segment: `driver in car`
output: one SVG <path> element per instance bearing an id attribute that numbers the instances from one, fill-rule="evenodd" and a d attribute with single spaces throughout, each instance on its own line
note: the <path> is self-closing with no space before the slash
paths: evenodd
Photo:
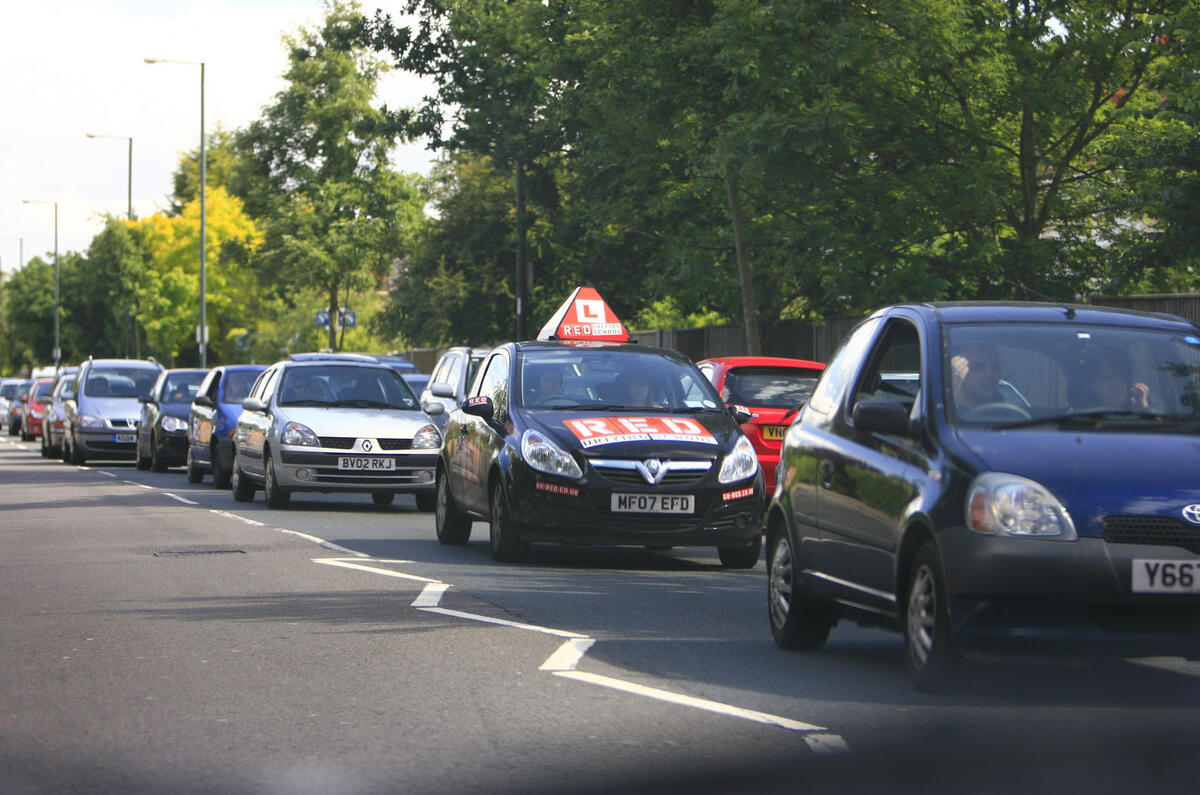
<path id="1" fill-rule="evenodd" d="M 996 348 L 988 342 L 972 341 L 966 343 L 950 360 L 953 375 L 955 404 L 958 411 L 964 413 L 984 405 L 1008 402 L 1000 386 L 1000 360 Z"/>

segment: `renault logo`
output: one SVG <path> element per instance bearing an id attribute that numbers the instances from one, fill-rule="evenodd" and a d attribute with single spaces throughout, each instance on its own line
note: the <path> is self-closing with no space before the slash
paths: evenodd
<path id="1" fill-rule="evenodd" d="M 361 449 L 365 452 L 370 452 L 373 446 L 371 441 L 364 439 L 361 444 Z"/>
<path id="2" fill-rule="evenodd" d="M 1200 504 L 1191 504 L 1184 507 L 1181 512 L 1184 519 L 1190 523 L 1200 525 Z"/>

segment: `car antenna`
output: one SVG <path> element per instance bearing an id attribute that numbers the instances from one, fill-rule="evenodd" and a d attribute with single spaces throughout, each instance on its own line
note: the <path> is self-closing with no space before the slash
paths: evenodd
<path id="1" fill-rule="evenodd" d="M 1067 319 L 1073 319 L 1075 316 L 1075 309 L 1068 303 L 1047 295 L 1025 285 L 1011 280 L 1006 277 L 1002 277 L 1003 281 L 1011 285 L 1019 288 L 1029 294 L 1049 303 L 1061 304 L 1065 312 Z"/>

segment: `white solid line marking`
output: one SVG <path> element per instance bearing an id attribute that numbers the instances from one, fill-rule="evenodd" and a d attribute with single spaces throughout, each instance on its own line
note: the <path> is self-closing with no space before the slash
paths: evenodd
<path id="1" fill-rule="evenodd" d="M 586 636 L 577 633 L 545 627 L 506 620 L 437 607 L 419 608 L 428 612 L 475 621 L 542 633 L 560 637 L 575 638 L 586 638 Z"/>
<path id="2" fill-rule="evenodd" d="M 439 581 L 388 569 L 378 568 L 340 559 L 313 559 L 313 562 L 333 566 L 356 570 L 404 579 L 428 583 L 436 583 Z"/>
<path id="3" fill-rule="evenodd" d="M 441 598 L 450 585 L 442 582 L 431 582 L 425 586 L 421 593 L 411 606 L 419 608 L 436 607 L 439 603 Z"/>
<path id="4" fill-rule="evenodd" d="M 575 638 L 565 642 L 540 666 L 539 670 L 555 672 L 570 671 L 574 669 L 595 641 L 591 638 Z"/>
<path id="5" fill-rule="evenodd" d="M 178 501 L 185 504 L 192 505 L 198 505 L 199 503 L 182 497 L 178 495 L 168 492 L 163 492 L 165 496 L 169 497 Z"/>
<path id="6" fill-rule="evenodd" d="M 260 527 L 265 526 L 263 523 L 225 511 L 218 509 L 210 509 L 210 512 L 221 516 L 239 521 L 251 526 L 256 526 Z"/>
<path id="7" fill-rule="evenodd" d="M 823 731 L 824 727 L 814 725 L 782 717 L 699 698 L 641 685 L 614 678 L 572 670 L 566 671 L 553 671 L 555 675 L 636 695 L 760 723 L 800 732 Z"/>

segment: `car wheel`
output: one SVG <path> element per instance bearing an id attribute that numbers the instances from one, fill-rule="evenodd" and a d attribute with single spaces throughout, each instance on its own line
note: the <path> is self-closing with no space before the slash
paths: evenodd
<path id="1" fill-rule="evenodd" d="M 153 471 L 159 473 L 166 472 L 168 468 L 166 461 L 161 457 L 159 444 L 155 438 L 151 436 L 150 444 L 151 454 L 150 466 Z"/>
<path id="2" fill-rule="evenodd" d="M 67 444 L 67 436 L 64 432 L 63 438 L 60 442 L 59 449 L 59 456 L 62 463 L 70 463 L 70 449 Z"/>
<path id="3" fill-rule="evenodd" d="M 958 663 L 958 656 L 949 635 L 949 622 L 945 588 L 936 546 L 931 539 L 921 547 L 913 562 L 906 590 L 904 634 L 906 663 L 910 674 L 918 689 L 924 691 L 936 690 L 949 684 Z"/>
<path id="4" fill-rule="evenodd" d="M 186 456 L 186 476 L 188 483 L 197 484 L 202 482 L 204 474 L 202 469 L 197 465 L 193 459 L 191 448 L 189 447 Z"/>
<path id="5" fill-rule="evenodd" d="M 784 527 L 773 533 L 767 557 L 768 583 L 768 606 L 771 631 L 777 645 L 784 650 L 818 651 L 823 647 L 835 622 L 829 613 L 822 610 L 798 592 L 797 575 L 801 569 L 790 535 Z"/>
<path id="6" fill-rule="evenodd" d="M 219 449 L 214 443 L 210 450 L 210 458 L 213 483 L 214 488 L 219 489 L 229 489 L 231 485 L 231 472 L 226 470 L 221 463 L 221 459 L 218 453 Z"/>
<path id="7" fill-rule="evenodd" d="M 434 509 L 436 534 L 439 542 L 445 545 L 463 545 L 468 541 L 471 530 L 472 522 L 470 518 L 459 512 L 450 493 L 446 477 L 443 473 L 439 473 L 435 496 L 435 505 Z"/>
<path id="8" fill-rule="evenodd" d="M 753 568 L 757 563 L 761 555 L 762 545 L 762 540 L 760 535 L 748 546 L 730 547 L 732 546 L 718 547 L 719 558 L 723 567 L 740 569 Z"/>
<path id="9" fill-rule="evenodd" d="M 428 513 L 435 511 L 437 498 L 436 493 L 432 492 L 419 492 L 413 495 L 419 512 Z"/>
<path id="10" fill-rule="evenodd" d="M 395 492 L 376 492 L 371 495 L 373 503 L 378 506 L 387 506 L 393 504 L 395 497 Z"/>
<path id="11" fill-rule="evenodd" d="M 150 470 L 150 460 L 148 456 L 143 456 L 142 451 L 142 443 L 141 436 L 138 434 L 137 439 L 135 453 L 135 465 L 137 470 Z"/>
<path id="12" fill-rule="evenodd" d="M 270 450 L 264 450 L 264 497 L 269 508 L 276 509 L 286 509 L 290 501 L 290 491 L 279 486 L 276 478 L 272 456 Z"/>
<path id="13" fill-rule="evenodd" d="M 490 541 L 492 556 L 498 562 L 518 562 L 523 559 L 528 545 L 521 543 L 516 525 L 511 516 L 503 484 L 497 482 L 492 489 L 490 504 Z"/>
<path id="14" fill-rule="evenodd" d="M 235 450 L 233 458 L 232 471 L 230 483 L 234 499 L 240 502 L 248 502 L 252 500 L 254 495 L 255 490 L 254 486 L 243 474 L 240 469 L 239 458 Z"/>
<path id="15" fill-rule="evenodd" d="M 51 452 L 47 440 L 47 435 L 44 431 L 40 439 L 40 455 L 44 458 L 51 458 Z"/>
<path id="16" fill-rule="evenodd" d="M 83 466 L 86 462 L 86 457 L 78 445 L 73 443 L 71 446 L 70 457 L 69 463 L 78 466 Z"/>

